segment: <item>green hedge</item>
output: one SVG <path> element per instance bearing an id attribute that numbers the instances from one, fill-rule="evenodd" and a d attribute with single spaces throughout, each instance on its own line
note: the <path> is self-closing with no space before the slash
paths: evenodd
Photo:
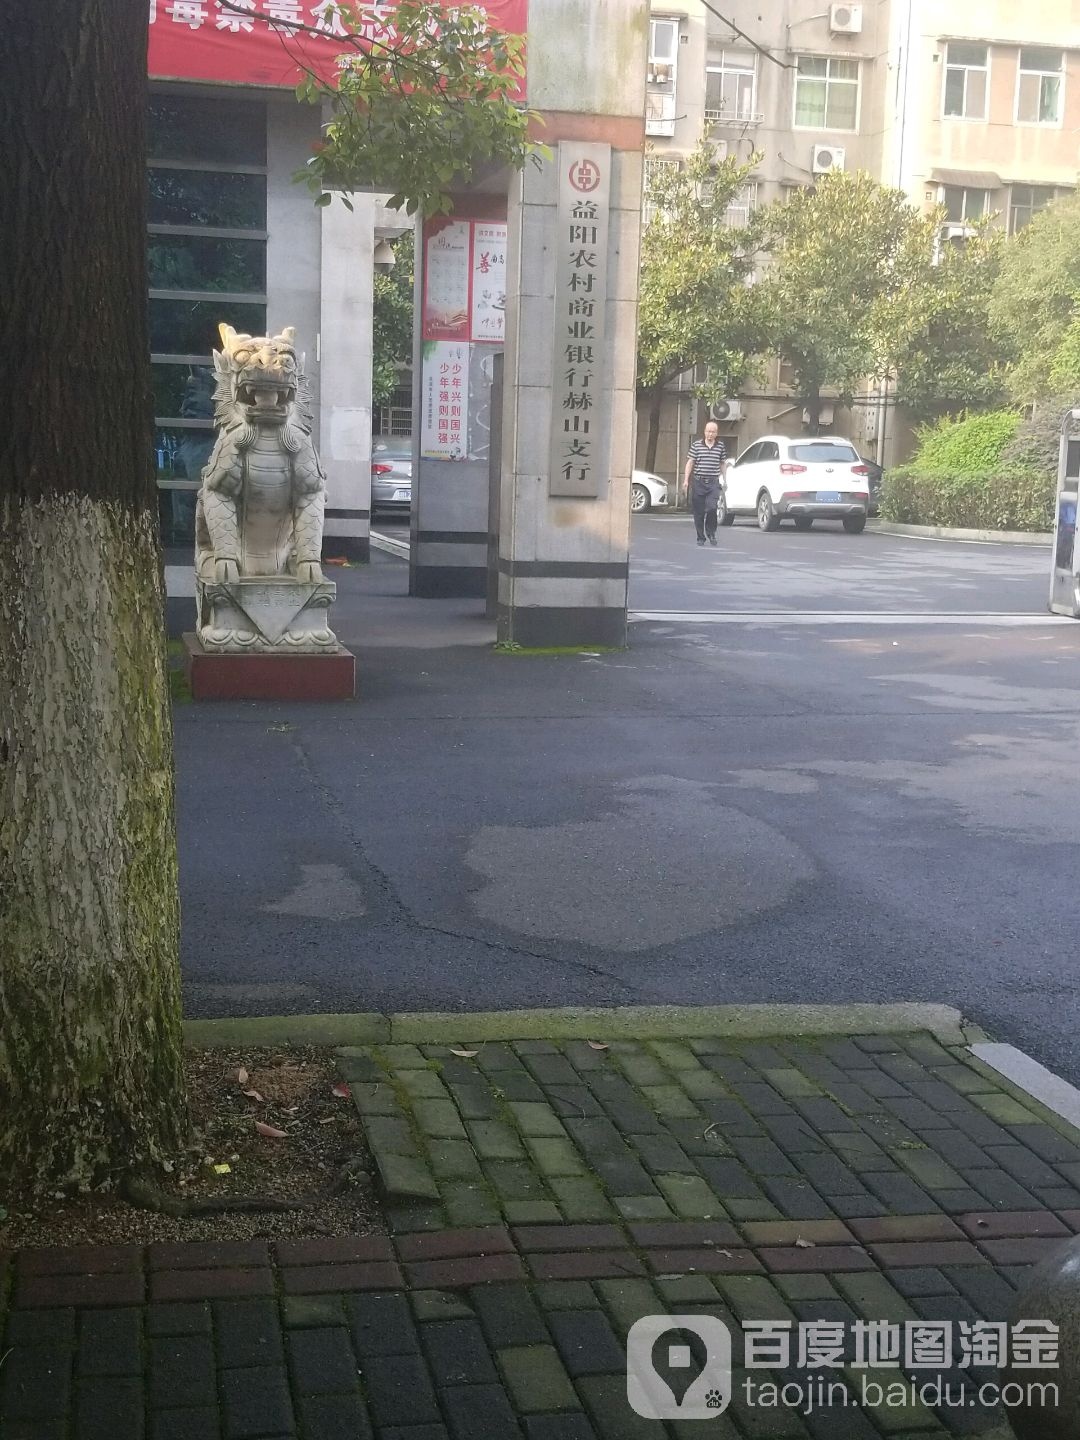
<path id="1" fill-rule="evenodd" d="M 900 523 L 992 530 L 1047 531 L 1053 528 L 1056 481 L 1053 473 L 1026 464 L 1002 464 L 987 472 L 970 474 L 936 468 L 932 474 L 918 460 L 889 472 L 884 479 L 881 503 L 882 517 Z"/>
<path id="2" fill-rule="evenodd" d="M 943 417 L 933 424 L 922 427 L 919 433 L 919 446 L 914 459 L 924 474 L 959 475 L 985 475 L 995 468 L 1007 444 L 1013 439 L 1021 422 L 1020 413 L 1014 410 L 998 410 L 963 416 L 958 419 Z"/>

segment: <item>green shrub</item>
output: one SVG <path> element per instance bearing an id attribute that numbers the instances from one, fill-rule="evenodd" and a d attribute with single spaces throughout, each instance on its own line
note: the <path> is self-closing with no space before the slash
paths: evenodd
<path id="1" fill-rule="evenodd" d="M 883 483 L 881 507 L 883 517 L 894 522 L 948 527 L 1043 532 L 1053 528 L 1056 481 L 1055 472 L 1029 465 L 1004 463 L 979 475 L 938 469 L 930 475 L 919 460 L 889 472 Z"/>
<path id="2" fill-rule="evenodd" d="M 1013 439 L 1021 420 L 1020 414 L 1014 410 L 1000 410 L 965 416 L 960 419 L 945 417 L 919 431 L 919 447 L 911 463 L 918 466 L 923 474 L 978 475 L 987 473 L 994 468 L 1007 444 Z"/>

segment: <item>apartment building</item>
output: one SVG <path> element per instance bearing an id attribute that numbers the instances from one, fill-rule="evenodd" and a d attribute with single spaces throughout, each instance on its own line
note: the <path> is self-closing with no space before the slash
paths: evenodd
<path id="1" fill-rule="evenodd" d="M 750 184 L 728 212 L 732 224 L 742 223 L 749 210 L 836 168 L 864 170 L 904 190 L 919 207 L 946 206 L 943 242 L 961 243 L 975 220 L 988 213 L 1013 233 L 1046 203 L 1076 184 L 1080 160 L 1080 0 L 1047 0 L 1022 8 L 1013 0 L 869 0 L 857 5 L 823 0 L 782 0 L 768 8 L 746 0 L 653 0 L 646 112 L 652 165 L 678 163 L 706 133 L 721 156 L 758 157 Z M 726 442 L 738 451 L 764 432 L 799 433 L 804 423 L 785 364 L 773 360 L 764 383 L 715 407 Z M 891 462 L 909 441 L 909 427 L 874 390 L 848 409 L 836 405 L 824 415 L 830 429 L 849 435 L 863 452 Z M 665 409 L 656 469 L 670 479 L 678 473 L 687 437 L 703 421 L 705 410 L 693 397 L 694 376 L 684 376 Z M 644 457 L 644 422 L 639 427 L 639 461 Z"/>

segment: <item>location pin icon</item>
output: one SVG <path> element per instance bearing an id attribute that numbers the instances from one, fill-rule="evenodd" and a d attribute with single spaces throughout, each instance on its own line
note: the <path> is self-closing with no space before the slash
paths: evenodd
<path id="1" fill-rule="evenodd" d="M 686 1392 L 705 1369 L 708 1362 L 708 1352 L 705 1342 L 697 1332 L 684 1329 L 672 1328 L 661 1333 L 654 1342 L 651 1355 L 651 1364 L 656 1375 L 670 1390 L 677 1406 L 681 1407 Z"/>

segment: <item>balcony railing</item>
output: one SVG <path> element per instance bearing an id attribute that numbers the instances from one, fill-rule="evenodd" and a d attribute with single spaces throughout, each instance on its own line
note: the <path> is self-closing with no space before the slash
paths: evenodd
<path id="1" fill-rule="evenodd" d="M 704 116 L 706 124 L 713 126 L 721 126 L 739 127 L 760 125 L 764 119 L 764 114 L 756 112 L 732 112 L 725 109 L 716 109 L 706 108 Z"/>

